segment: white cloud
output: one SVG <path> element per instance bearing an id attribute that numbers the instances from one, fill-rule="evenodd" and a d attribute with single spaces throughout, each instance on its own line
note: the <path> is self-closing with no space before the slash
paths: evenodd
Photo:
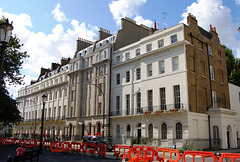
<path id="1" fill-rule="evenodd" d="M 56 6 L 56 8 L 52 11 L 52 15 L 53 14 L 55 19 L 59 22 L 62 22 L 67 21 L 67 17 L 65 15 L 62 11 L 60 11 L 61 6 L 59 2 Z"/>
<path id="2" fill-rule="evenodd" d="M 235 0 L 236 5 L 240 5 L 240 0 Z"/>
<path id="3" fill-rule="evenodd" d="M 151 27 L 152 25 L 152 21 L 148 20 L 144 20 L 142 16 L 140 16 L 138 11 L 140 7 L 147 3 L 147 0 L 115 0 L 117 1 L 112 1 L 109 3 L 109 7 L 111 14 L 112 12 L 113 17 L 116 22 L 117 25 L 120 26 L 121 20 L 122 18 L 126 17 L 126 16 L 130 18 L 134 17 L 136 17 L 132 19 L 136 20 L 139 23 L 141 23 L 148 26 L 150 24 Z"/>
<path id="4" fill-rule="evenodd" d="M 186 10 L 187 11 L 182 14 L 183 20 L 184 24 L 188 21 L 186 20 L 188 13 L 194 14 L 193 15 L 197 18 L 199 26 L 203 27 L 207 30 L 209 30 L 209 25 L 212 24 L 216 29 L 220 39 L 221 43 L 226 45 L 227 47 L 231 48 L 238 58 L 239 56 L 240 58 L 240 41 L 235 38 L 238 34 L 237 30 L 237 25 L 232 22 L 231 10 L 227 7 L 223 5 L 222 0 L 197 0 L 197 2 L 192 3 L 190 7 L 189 5 Z"/>
<path id="5" fill-rule="evenodd" d="M 41 32 L 36 33 L 30 30 L 30 28 L 33 28 L 31 21 L 31 17 L 26 14 L 21 14 L 19 15 L 3 12 L 0 7 L 0 18 L 3 15 L 11 21 L 13 21 L 14 31 L 13 29 L 13 34 L 16 34 L 17 36 L 24 45 L 21 50 L 27 52 L 30 57 L 24 60 L 23 68 L 22 73 L 26 76 L 24 80 L 27 85 L 29 84 L 32 79 L 36 80 L 39 75 L 41 67 L 49 68 L 51 67 L 51 63 L 56 62 L 54 63 L 60 62 L 62 57 L 73 57 L 76 47 L 76 41 L 78 37 L 80 37 L 91 41 L 96 40 L 97 36 L 98 26 L 86 25 L 84 22 L 80 23 L 76 20 L 71 21 L 72 28 L 64 30 L 62 24 L 58 24 L 52 29 L 52 33 L 48 34 Z M 23 86 L 18 86 L 14 87 L 9 87 L 10 92 L 15 98 L 17 95 L 17 89 Z"/>
<path id="6" fill-rule="evenodd" d="M 135 20 L 137 24 L 143 24 L 149 27 L 152 27 L 153 26 L 153 22 L 150 20 L 146 20 L 142 18 L 144 17 L 140 16 L 137 16 L 133 19 Z"/>

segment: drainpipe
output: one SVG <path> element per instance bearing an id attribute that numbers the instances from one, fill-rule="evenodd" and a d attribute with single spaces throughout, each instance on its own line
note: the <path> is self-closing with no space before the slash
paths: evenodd
<path id="1" fill-rule="evenodd" d="M 209 108 L 213 105 L 212 92 L 212 84 L 211 79 L 210 64 L 209 54 L 208 47 L 208 43 L 205 43 L 207 48 L 207 55 L 208 61 L 209 75 L 210 90 L 210 96 L 211 100 L 210 104 L 207 108 L 207 111 L 209 111 Z M 211 139 L 211 121 L 210 123 L 211 119 L 210 121 L 210 116 L 208 113 L 208 120 L 209 134 L 209 148 L 212 148 Z"/>
<path id="2" fill-rule="evenodd" d="M 108 110 L 109 108 L 108 113 L 108 135 L 107 135 L 109 138 L 110 134 L 110 119 L 111 113 L 110 115 L 111 111 L 111 101 L 112 97 L 110 96 L 112 96 L 111 92 L 112 94 L 112 86 L 111 88 L 112 84 L 111 86 L 112 80 L 112 56 L 114 51 L 113 46 L 113 44 L 111 44 L 110 51 L 110 57 L 109 70 L 110 68 L 109 73 L 110 71 L 109 78 L 109 95 L 110 93 L 109 98 L 109 103 L 108 108 L 109 106 Z"/>

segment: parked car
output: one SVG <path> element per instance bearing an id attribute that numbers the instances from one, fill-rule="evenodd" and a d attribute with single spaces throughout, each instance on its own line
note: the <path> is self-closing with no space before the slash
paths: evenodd
<path id="1" fill-rule="evenodd" d="M 84 136 L 83 138 L 83 142 L 89 143 L 93 143 L 98 144 L 98 143 L 105 144 L 108 151 L 112 151 L 114 147 L 109 140 L 102 136 L 88 135 L 89 136 Z"/>

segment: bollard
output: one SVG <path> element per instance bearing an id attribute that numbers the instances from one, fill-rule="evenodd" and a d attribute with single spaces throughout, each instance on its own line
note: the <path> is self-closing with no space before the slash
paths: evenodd
<path id="1" fill-rule="evenodd" d="M 174 144 L 173 147 L 173 149 L 176 149 L 176 144 Z M 174 156 L 176 156 L 176 153 L 174 153 Z"/>

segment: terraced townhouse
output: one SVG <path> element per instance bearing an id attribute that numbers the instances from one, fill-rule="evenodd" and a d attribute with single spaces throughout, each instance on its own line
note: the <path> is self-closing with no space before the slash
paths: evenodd
<path id="1" fill-rule="evenodd" d="M 139 25 L 133 20 L 124 17 L 121 21 L 121 29 L 114 34 L 104 29 L 99 29 L 99 41 L 93 42 L 79 38 L 73 58 L 69 59 L 67 64 L 60 64 L 57 69 L 52 66 L 51 70 L 42 69 L 38 80 L 32 84 L 19 90 L 18 95 L 19 108 L 24 121 L 16 125 L 15 135 L 22 137 L 33 137 L 34 133 L 40 133 L 40 127 L 42 103 L 41 96 L 47 94 L 44 128 L 44 138 L 54 138 L 57 134 L 63 140 L 81 140 L 82 136 L 89 134 L 101 134 L 111 139 L 113 143 L 129 144 L 147 141 L 154 145 L 165 147 L 181 147 L 188 142 L 198 149 L 213 147 L 225 149 L 238 147 L 239 117 L 239 98 L 231 96 L 240 96 L 239 89 L 228 83 L 224 48 L 221 46 L 216 29 L 211 26 L 209 32 L 199 26 L 195 17 L 189 13 L 186 24 L 181 23 L 175 26 L 165 29 L 150 28 L 143 25 Z"/>

